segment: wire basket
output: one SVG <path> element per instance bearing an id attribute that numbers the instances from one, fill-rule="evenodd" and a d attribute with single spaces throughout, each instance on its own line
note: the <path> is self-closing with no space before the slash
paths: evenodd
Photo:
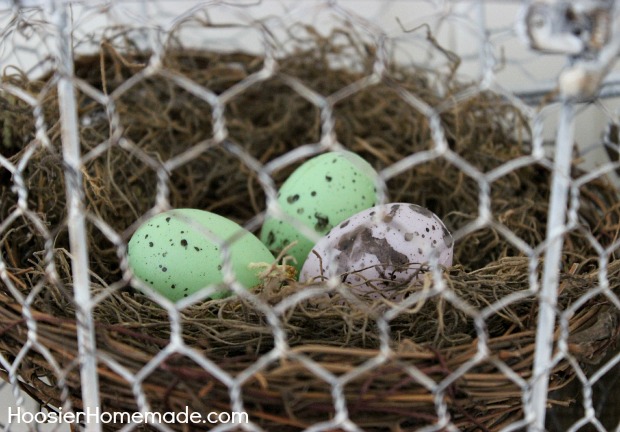
<path id="1" fill-rule="evenodd" d="M 1 103 L 0 204 L 0 374 L 11 386 L 16 410 L 26 394 L 38 402 L 48 422 L 63 413 L 88 414 L 75 422 L 88 430 L 148 429 L 167 430 L 504 430 L 581 427 L 614 428 L 619 418 L 612 405 L 618 389 L 600 387 L 620 361 L 615 345 L 620 329 L 619 200 L 613 176 L 618 168 L 613 98 L 613 74 L 605 56 L 616 36 L 602 37 L 604 17 L 615 17 L 612 2 L 591 10 L 565 4 L 512 6 L 471 1 L 442 5 L 423 2 L 386 2 L 358 9 L 350 2 L 207 3 L 164 2 L 9 4 L 3 11 Z M 402 293 L 403 301 L 352 294 L 349 286 L 337 280 L 314 283 L 299 282 L 294 268 L 277 262 L 255 263 L 261 283 L 252 290 L 240 289 L 232 277 L 226 284 L 236 295 L 211 301 L 205 291 L 173 303 L 144 286 L 128 264 L 127 243 L 143 221 L 170 208 L 195 208 L 217 213 L 256 233 L 277 204 L 277 192 L 289 175 L 310 156 L 347 149 L 361 156 L 378 171 L 378 202 L 405 202 L 424 206 L 440 216 L 455 238 L 454 265 L 444 268 L 432 260 L 408 283 L 385 283 Z M 560 12 L 571 32 L 539 38 L 540 19 Z M 578 134 L 592 109 L 605 120 L 594 147 Z M 554 51 L 546 80 L 532 65 L 546 56 L 533 51 Z M 595 83 L 595 90 L 568 80 L 582 69 Z M 506 27 L 491 24 L 492 11 L 511 11 Z M 506 83 L 517 71 L 534 81 L 519 88 Z M 525 27 L 529 48 L 515 37 L 514 21 Z M 582 400 L 583 412 L 574 413 L 575 398 Z M 416 18 L 401 14 L 419 6 Z M 193 412 L 203 416 L 199 422 L 188 421 Z M 574 36 L 585 45 L 576 53 Z M 230 245 L 223 244 L 225 263 Z"/>

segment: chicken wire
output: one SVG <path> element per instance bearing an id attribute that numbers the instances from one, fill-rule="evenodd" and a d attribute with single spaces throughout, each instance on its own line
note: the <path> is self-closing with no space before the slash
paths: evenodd
<path id="1" fill-rule="evenodd" d="M 366 81 L 334 95 L 322 95 L 292 79 L 291 88 L 321 111 L 321 139 L 263 165 L 234 145 L 231 150 L 261 181 L 271 206 L 276 205 L 273 172 L 306 156 L 340 146 L 334 133 L 333 106 L 341 99 L 382 79 L 388 61 L 393 60 L 432 70 L 449 70 L 439 44 L 457 53 L 461 60 L 457 73 L 460 79 L 474 81 L 475 88 L 461 95 L 462 100 L 475 93 L 490 90 L 507 99 L 527 119 L 534 134 L 530 155 L 508 162 L 492 172 L 480 172 L 448 149 L 436 107 L 428 106 L 403 89 L 398 90 L 404 99 L 428 116 L 435 142 L 430 153 L 415 154 L 381 170 L 382 181 L 435 158 L 447 158 L 455 169 L 474 179 L 480 187 L 479 216 L 453 233 L 457 242 L 468 233 L 491 223 L 489 189 L 494 180 L 521 167 L 552 160 L 553 182 L 546 241 L 532 248 L 508 231 L 503 240 L 514 243 L 533 264 L 544 252 L 545 258 L 542 279 L 532 276 L 530 288 L 540 303 L 532 377 L 525 379 L 505 368 L 505 373 L 522 388 L 524 420 L 505 426 L 504 430 L 545 429 L 549 374 L 555 363 L 568 357 L 583 388 L 577 402 L 583 405 L 585 415 L 570 426 L 575 431 L 585 424 L 604 431 L 593 396 L 594 388 L 617 375 L 620 354 L 612 354 L 593 371 L 586 372 L 568 350 L 568 318 L 593 292 L 562 312 L 555 308 L 564 234 L 578 227 L 576 200 L 581 186 L 600 176 L 616 182 L 618 143 L 610 139 L 609 129 L 619 122 L 616 97 L 618 85 L 613 67 L 620 35 L 613 32 L 595 48 L 587 47 L 598 31 L 592 10 L 600 10 L 614 22 L 615 5 L 608 1 L 577 1 L 571 13 L 586 21 L 568 20 L 577 30 L 562 22 L 566 15 L 552 16 L 551 23 L 529 20 L 527 13 L 537 6 L 551 12 L 567 8 L 562 2 L 404 1 L 206 1 L 100 1 L 88 2 L 20 0 L 0 3 L 0 63 L 5 74 L 17 67 L 32 78 L 54 72 L 59 96 L 70 249 L 78 327 L 83 408 L 101 406 L 96 362 L 103 363 L 131 383 L 139 408 L 149 412 L 149 403 L 142 388 L 143 380 L 168 356 L 175 352 L 189 357 L 229 388 L 232 411 L 244 412 L 242 384 L 274 359 L 292 357 L 280 320 L 287 302 L 274 307 L 258 303 L 272 327 L 276 347 L 250 368 L 233 377 L 182 341 L 181 311 L 197 298 L 173 304 L 155 296 L 169 314 L 172 333 L 169 345 L 134 376 L 113 359 L 97 354 L 92 310 L 102 298 L 92 295 L 89 251 L 86 240 L 86 223 L 95 224 L 117 248 L 120 257 L 126 257 L 126 236 L 111 229 L 107 221 L 84 209 L 83 168 L 86 162 L 99 157 L 112 145 L 125 146 L 155 170 L 160 186 L 152 214 L 170 208 L 167 184 L 171 171 L 205 150 L 198 144 L 183 154 L 158 164 L 136 146 L 111 138 L 88 151 L 80 146 L 79 123 L 91 120 L 80 118 L 76 92 L 84 92 L 100 104 L 110 123 L 111 136 L 120 137 L 123 133 L 115 111 L 115 99 L 121 92 L 105 94 L 74 77 L 75 56 L 96 51 L 112 25 L 139 29 L 137 43 L 153 54 L 145 71 L 137 80 L 152 75 L 164 76 L 211 106 L 214 142 L 223 143 L 227 138 L 226 104 L 230 99 L 276 74 L 280 56 L 287 51 L 291 26 L 302 22 L 327 33 L 341 25 L 354 30 L 377 49 L 377 61 Z M 187 45 L 225 51 L 240 50 L 265 56 L 262 68 L 219 96 L 164 68 L 159 60 L 169 33 L 175 31 Z M 1 81 L 0 94 L 22 100 L 30 106 L 37 125 L 31 147 L 16 164 L 0 153 L 0 166 L 10 174 L 11 190 L 19 199 L 8 220 L 0 221 L 0 235 L 7 236 L 16 219 L 26 217 L 48 241 L 46 279 L 57 282 L 52 233 L 41 215 L 29 206 L 27 180 L 23 174 L 36 147 L 50 147 L 49 125 L 42 112 L 40 97 Z M 66 393 L 67 372 L 37 339 L 37 319 L 30 306 L 34 296 L 22 296 L 11 277 L 5 255 L 0 256 L 0 276 L 5 288 L 22 306 L 28 330 L 27 342 L 14 360 L 0 354 L 0 368 L 6 372 L 10 390 L 6 406 L 27 407 L 17 372 L 20 363 L 30 350 L 38 350 L 56 370 L 57 384 Z M 388 322 L 400 312 L 390 309 L 377 323 L 386 329 L 380 352 L 350 375 L 336 376 L 309 359 L 300 358 L 307 368 L 325 381 L 333 396 L 335 415 L 331 421 L 311 426 L 307 430 L 362 430 L 349 419 L 343 387 L 358 374 L 383 362 L 390 356 Z M 438 384 L 415 370 L 411 375 L 435 394 L 438 421 L 419 430 L 456 429 L 442 400 L 447 386 L 489 356 L 483 321 L 502 305 L 496 304 L 472 313 L 479 333 L 477 355 Z M 620 310 L 620 300 L 610 289 L 606 270 L 611 256 L 620 246 L 620 239 L 605 248 L 592 239 L 601 269 L 597 294 L 604 293 Z M 213 26 L 208 32 L 178 29 L 196 16 Z M 577 154 L 589 172 L 580 178 L 570 178 L 570 163 Z M 213 430 L 262 430 L 252 419 L 246 425 L 221 424 Z M 551 351 L 556 319 L 562 332 L 557 351 Z M 254 230 L 264 215 L 258 215 L 245 226 Z M 440 44 L 431 43 L 421 29 L 428 28 Z M 101 424 L 92 422 L 82 426 L 89 431 L 101 430 Z M 24 426 L 5 422 L 5 430 L 21 430 Z M 596 94 L 578 79 L 594 81 Z M 346 57 L 332 61 L 355 68 Z M 67 398 L 63 410 L 75 409 Z M 620 430 L 619 417 L 611 427 Z M 548 100 L 550 93 L 559 87 L 559 92 Z M 122 430 L 129 430 L 137 425 L 129 423 Z"/>

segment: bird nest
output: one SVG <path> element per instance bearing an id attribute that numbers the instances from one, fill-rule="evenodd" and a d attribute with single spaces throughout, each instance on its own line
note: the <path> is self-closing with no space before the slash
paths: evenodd
<path id="1" fill-rule="evenodd" d="M 78 92 L 80 141 L 86 158 L 82 172 L 84 206 L 89 215 L 87 230 L 92 295 L 100 299 L 94 309 L 101 409 L 108 412 L 138 410 L 141 394 L 151 410 L 231 411 L 232 394 L 219 372 L 248 375 L 240 383 L 241 399 L 250 419 L 267 430 L 294 431 L 333 418 L 341 397 L 351 420 L 368 431 L 403 430 L 436 422 L 445 414 L 461 430 L 495 430 L 523 416 L 521 380 L 532 378 L 538 305 L 534 282 L 540 279 L 544 257 L 530 258 L 505 234 L 509 231 L 533 249 L 545 241 L 552 162 L 544 159 L 518 164 L 493 180 L 487 193 L 494 222 L 463 232 L 455 243 L 454 264 L 440 275 L 431 273 L 400 289 L 411 292 L 405 305 L 356 299 L 336 290 L 330 302 L 318 308 L 305 301 L 290 301 L 307 288 L 281 267 L 266 268 L 255 299 L 234 297 L 187 306 L 180 314 L 183 343 L 214 365 L 209 368 L 192 356 L 172 352 L 137 381 L 130 379 L 171 343 L 171 318 L 166 310 L 132 287 L 123 274 L 118 245 L 95 220 L 104 221 L 126 243 L 140 218 L 164 195 L 172 206 L 206 209 L 253 228 L 265 209 L 265 192 L 241 153 L 263 164 L 302 145 L 319 142 L 324 132 L 322 111 L 299 93 L 292 80 L 324 95 L 350 89 L 333 107 L 333 133 L 344 147 L 359 154 L 379 170 L 434 147 L 436 126 L 410 102 L 412 97 L 436 109 L 450 152 L 483 174 L 531 153 L 531 136 L 526 119 L 508 100 L 490 92 L 470 92 L 474 86 L 456 81 L 450 76 L 391 64 L 380 82 L 359 85 L 372 71 L 377 56 L 369 47 L 315 35 L 315 46 L 277 58 L 278 70 L 271 76 L 245 87 L 227 101 L 224 114 L 228 135 L 225 140 L 214 139 L 212 106 L 180 86 L 172 77 L 183 77 L 220 95 L 262 70 L 265 58 L 240 52 L 222 53 L 192 50 L 170 43 L 156 72 L 148 72 L 150 53 L 139 50 L 125 37 L 104 41 L 99 53 L 75 58 L 75 72 L 81 83 Z M 1 170 L 0 221 L 10 221 L 1 231 L 2 281 L 0 288 L 0 353 L 17 367 L 20 388 L 52 410 L 68 405 L 82 409 L 71 260 L 67 226 L 66 193 L 55 75 L 32 80 L 13 70 L 1 79 L 40 99 L 49 145 L 43 145 L 33 108 L 18 97 L 0 93 L 3 156 L 16 165 L 27 156 L 20 183 L 5 169 Z M 605 247 L 617 240 L 620 215 L 617 192 L 602 179 L 592 179 L 578 188 L 577 226 L 566 234 L 559 283 L 558 311 L 571 310 L 567 328 L 556 327 L 555 340 L 568 331 L 568 353 L 580 362 L 597 362 L 619 333 L 617 311 L 600 288 L 600 263 L 592 239 Z M 411 202 L 435 211 L 453 232 L 478 220 L 481 186 L 450 158 L 436 157 L 403 170 L 386 182 L 391 202 Z M 550 390 L 560 389 L 574 377 L 573 367 L 565 358 L 551 365 Z M 619 292 L 620 262 L 614 252 L 606 269 L 610 290 Z M 82 89 L 91 88 L 114 97 L 114 113 L 107 110 Z M 331 59 L 345 53 L 355 57 L 356 68 L 337 67 Z M 272 174 L 279 186 L 298 162 Z M 176 157 L 183 161 L 168 172 L 156 164 Z M 278 306 L 277 326 L 267 311 L 256 304 Z M 26 202 L 30 212 L 15 214 Z M 590 299 L 573 306 L 587 292 Z M 583 174 L 574 166 L 573 178 Z"/>

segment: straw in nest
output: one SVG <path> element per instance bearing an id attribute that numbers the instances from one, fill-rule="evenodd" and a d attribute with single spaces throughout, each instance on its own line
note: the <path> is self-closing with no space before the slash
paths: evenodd
<path id="1" fill-rule="evenodd" d="M 334 416 L 333 389 L 312 371 L 313 364 L 338 377 L 383 360 L 353 376 L 342 388 L 350 418 L 368 431 L 405 430 L 437 421 L 437 409 L 445 406 L 454 424 L 461 430 L 495 430 L 522 417 L 522 389 L 505 371 L 526 380 L 531 378 L 538 299 L 530 289 L 531 260 L 502 236 L 496 225 L 489 225 L 457 239 L 454 267 L 443 274 L 444 292 L 438 292 L 429 274 L 422 283 L 405 287 L 416 300 L 387 322 L 377 306 L 356 307 L 336 294 L 328 308 L 316 309 L 300 301 L 279 315 L 290 352 L 277 356 L 275 334 L 264 313 L 250 300 L 237 298 L 199 303 L 182 311 L 183 341 L 232 375 L 261 364 L 242 386 L 243 403 L 251 419 L 268 430 L 298 430 Z M 243 224 L 265 211 L 265 196 L 256 178 L 227 146 L 231 142 L 262 163 L 321 137 L 321 112 L 289 87 L 282 76 L 292 76 L 324 95 L 334 93 L 370 74 L 375 59 L 371 47 L 357 46 L 359 71 L 330 67 L 329 56 L 343 51 L 342 40 L 312 36 L 316 48 L 280 57 L 278 74 L 243 91 L 225 106 L 229 139 L 224 142 L 212 141 L 211 106 L 171 83 L 166 74 L 145 76 L 114 100 L 125 146 L 116 142 L 86 162 L 83 171 L 86 209 L 128 239 L 137 219 L 153 207 L 159 188 L 157 175 L 144 156 L 163 162 L 197 144 L 204 149 L 169 175 L 166 194 L 171 206 L 210 210 Z M 37 345 L 19 362 L 20 387 L 53 410 L 67 403 L 81 410 L 76 333 L 56 92 L 52 77 L 32 81 L 13 73 L 2 80 L 41 97 L 52 148 L 43 148 L 35 139 L 36 127 L 31 108 L 16 98 L 0 94 L 3 155 L 15 164 L 29 151 L 33 152 L 23 174 L 29 207 L 43 221 L 52 243 L 29 217 L 19 217 L 3 233 L 0 245 L 6 274 L 0 295 L 0 351 L 12 362 L 28 339 L 28 316 L 36 322 L 37 344 L 50 352 L 66 375 L 61 383 Z M 483 173 L 530 152 L 528 122 L 508 101 L 486 91 L 450 105 L 443 103 L 469 86 L 443 76 L 392 65 L 381 83 L 360 89 L 334 106 L 335 133 L 342 145 L 366 158 L 378 170 L 433 145 L 429 120 L 400 97 L 405 90 L 431 106 L 444 106 L 439 115 L 450 149 Z M 170 342 L 170 319 L 166 311 L 123 281 L 116 246 L 93 224 L 87 225 L 93 295 L 103 295 L 94 312 L 98 352 L 134 375 Z M 620 221 L 617 192 L 602 179 L 594 179 L 580 189 L 579 219 L 584 225 L 566 235 L 558 308 L 564 311 L 583 295 L 599 288 L 598 257 L 589 238 L 605 246 L 617 241 Z M 387 184 L 392 200 L 415 203 L 431 209 L 454 231 L 477 218 L 479 185 L 441 157 L 392 177 Z M 545 240 L 551 162 L 544 160 L 515 169 L 492 183 L 490 195 L 493 218 L 533 248 Z M 231 410 L 229 390 L 222 382 L 187 356 L 173 353 L 150 374 L 140 386 L 153 410 Z M 172 43 L 162 60 L 167 73 L 180 74 L 219 94 L 262 68 L 263 58 L 246 54 L 193 51 Z M 569 322 L 569 350 L 579 361 L 597 362 L 618 335 L 618 313 L 602 291 L 578 307 Z M 104 42 L 98 54 L 75 59 L 76 75 L 107 95 L 143 71 L 150 54 L 138 51 L 124 35 Z M 112 412 L 138 409 L 132 384 L 102 360 L 98 363 L 102 409 Z M 112 138 L 106 110 L 81 92 L 79 99 L 83 153 Z M 275 267 L 255 294 L 263 302 L 275 305 L 306 288 Z M 8 173 L 2 170 L 0 217 L 5 221 L 18 205 Z M 549 390 L 561 389 L 575 374 L 568 360 L 554 363 Z M 609 289 L 618 293 L 620 270 L 616 253 L 612 253 L 607 271 Z M 419 378 L 421 374 L 442 386 L 444 397 L 438 400 Z M 32 297 L 27 314 L 15 291 Z M 494 304 L 499 306 L 483 320 L 476 312 Z M 274 174 L 279 185 L 295 166 Z M 58 278 L 51 277 L 49 265 L 53 264 Z M 391 355 L 382 357 L 387 340 Z M 465 367 L 455 380 L 444 380 Z M 481 343 L 490 355 L 480 357 Z M 514 294 L 511 302 L 497 303 Z M 573 177 L 583 174 L 574 167 Z"/>

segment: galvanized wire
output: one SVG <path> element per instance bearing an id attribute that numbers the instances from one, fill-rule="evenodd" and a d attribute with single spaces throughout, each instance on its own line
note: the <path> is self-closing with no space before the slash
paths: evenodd
<path id="1" fill-rule="evenodd" d="M 268 209 L 278 212 L 273 173 L 309 155 L 341 148 L 334 131 L 333 106 L 340 100 L 379 81 L 385 71 L 390 43 L 405 41 L 415 47 L 401 59 L 431 70 L 448 67 L 441 53 L 416 47 L 425 38 L 414 31 L 427 23 L 433 31 L 446 35 L 444 42 L 453 44 L 475 86 L 473 93 L 488 89 L 504 96 L 527 118 L 534 134 L 531 153 L 484 174 L 449 148 L 438 114 L 459 100 L 447 100 L 443 106 L 434 107 L 402 88 L 395 88 L 401 98 L 428 118 L 433 142 L 430 150 L 412 155 L 384 168 L 380 174 L 384 182 L 411 168 L 442 158 L 476 182 L 480 192 L 478 217 L 453 234 L 457 240 L 480 228 L 492 225 L 530 260 L 530 293 L 521 293 L 478 311 L 446 289 L 440 276 L 428 296 L 440 295 L 473 318 L 478 336 L 476 354 L 438 384 L 413 366 L 405 372 L 433 393 L 438 421 L 418 430 L 458 430 L 451 420 L 445 400 L 449 386 L 483 361 L 492 362 L 523 390 L 525 421 L 505 426 L 505 431 L 526 427 L 533 431 L 544 430 L 549 373 L 562 356 L 570 360 L 582 384 L 585 415 L 573 428 L 589 423 L 602 428 L 593 411 L 592 386 L 620 361 L 619 353 L 588 377 L 566 347 L 567 333 L 559 340 L 560 353 L 554 353 L 552 342 L 557 320 L 561 328 L 566 328 L 570 311 L 557 312 L 556 301 L 563 237 L 576 225 L 570 199 L 588 179 L 570 179 L 570 173 L 579 103 L 564 100 L 541 112 L 535 107 L 551 94 L 567 59 L 559 57 L 545 78 L 528 65 L 544 57 L 521 46 L 516 56 L 507 47 L 515 48 L 516 38 L 511 23 L 517 19 L 515 2 L 447 1 L 423 2 L 378 2 L 366 12 L 352 1 L 279 2 L 278 14 L 271 14 L 269 2 L 116 1 L 86 2 L 22 0 L 0 2 L 0 21 L 5 25 L 0 37 L 0 64 L 5 72 L 14 64 L 34 77 L 48 70 L 56 71 L 60 107 L 69 235 L 80 352 L 79 363 L 84 409 L 100 407 L 97 363 L 103 364 L 129 382 L 139 408 L 144 412 L 151 410 L 143 386 L 145 379 L 172 353 L 190 358 L 228 387 L 232 409 L 244 411 L 243 383 L 277 359 L 295 359 L 330 386 L 335 412 L 333 420 L 307 428 L 308 432 L 339 428 L 350 432 L 362 430 L 349 418 L 343 388 L 353 379 L 385 362 L 393 353 L 389 345 L 389 324 L 405 306 L 393 308 L 376 321 L 383 335 L 379 354 L 348 374 L 338 377 L 310 358 L 289 348 L 281 320 L 289 306 L 288 299 L 274 307 L 253 298 L 256 308 L 262 312 L 271 326 L 276 346 L 252 367 L 234 376 L 184 342 L 181 327 L 181 309 L 203 296 L 193 296 L 175 305 L 151 291 L 150 296 L 168 311 L 172 340 L 135 376 L 112 357 L 97 352 L 92 312 L 101 298 L 91 296 L 91 277 L 85 229 L 87 222 L 97 225 L 125 257 L 126 246 L 120 236 L 106 222 L 84 209 L 82 171 L 86 162 L 103 154 L 112 144 L 132 152 L 155 171 L 159 186 L 153 210 L 141 219 L 170 208 L 168 184 L 170 173 L 217 142 L 238 158 L 258 179 L 266 194 Z M 282 48 L 282 28 L 325 13 L 359 32 L 377 48 L 378 58 L 371 76 L 330 96 L 322 96 L 293 77 L 284 78 L 290 88 L 320 111 L 321 138 L 264 165 L 228 139 L 228 124 L 224 114 L 227 101 L 272 77 L 277 68 L 277 55 Z M 114 102 L 135 83 L 129 82 L 107 95 L 76 79 L 72 63 L 77 51 L 91 49 L 105 33 L 106 26 L 118 23 L 142 28 L 143 42 L 153 53 L 146 68 L 134 80 L 157 74 L 210 105 L 214 133 L 211 141 L 200 143 L 169 160 L 159 161 L 123 137 Z M 251 45 L 265 55 L 264 67 L 219 95 L 162 66 L 163 38 L 189 18 L 202 14 L 222 23 L 250 29 L 261 36 L 260 43 Z M 549 165 L 553 171 L 553 189 L 547 221 L 548 231 L 545 243 L 533 248 L 493 219 L 489 191 L 495 180 L 522 167 L 539 163 Z M 486 319 L 506 304 L 533 292 L 541 303 L 532 379 L 524 379 L 489 354 Z M 22 174 L 30 159 L 27 152 L 16 166 L 0 153 L 0 166 L 10 173 L 19 204 L 9 219 L 0 222 L 0 235 L 5 235 L 18 217 L 27 217 L 49 241 L 46 247 L 48 280 L 59 280 L 53 265 L 53 240 L 41 218 L 26 205 L 28 191 Z M 19 389 L 18 365 L 30 350 L 37 349 L 53 365 L 56 359 L 37 343 L 37 323 L 30 313 L 29 299 L 22 296 L 7 273 L 5 261 L 0 258 L 0 278 L 22 306 L 30 334 L 20 357 L 10 360 L 0 354 L 0 368 L 7 371 L 13 397 L 8 403 L 23 407 L 23 392 Z M 78 130 L 77 88 L 99 102 L 110 121 L 111 139 L 90 150 L 81 149 Z M 41 99 L 0 81 L 0 92 L 28 103 L 36 120 L 36 146 L 49 147 L 48 127 L 42 114 Z M 618 83 L 612 73 L 594 104 L 605 105 L 598 116 L 607 116 L 606 123 L 619 123 L 616 101 Z M 600 290 L 620 305 L 604 274 L 610 254 L 620 247 L 620 242 L 597 250 L 601 268 Z M 240 296 L 252 297 L 236 282 L 229 260 L 225 259 L 225 279 Z M 613 176 L 618 164 L 603 158 L 593 176 Z M 487 9 L 510 11 L 508 23 L 495 28 Z M 545 264 L 541 282 L 535 276 L 537 261 L 544 254 Z M 66 390 L 66 372 L 57 367 L 57 385 Z M 587 145 L 597 145 L 604 132 L 595 130 Z M 550 128 L 543 126 L 553 115 L 550 110 L 556 108 L 558 121 Z M 101 424 L 87 422 L 85 431 L 101 431 Z M 552 143 L 555 157 L 548 157 L 543 143 Z M 226 35 L 221 45 L 238 43 L 234 36 Z M 511 74 L 523 76 L 522 82 L 507 82 Z M 262 430 L 258 425 L 250 422 L 243 430 Z M 411 9 L 410 16 L 396 14 Z M 72 409 L 68 397 L 64 409 Z M 227 430 L 225 424 L 213 430 Z M 323 25 L 318 17 L 312 24 Z M 408 306 L 418 300 L 411 296 Z M 224 256 L 230 252 L 224 244 Z"/>

